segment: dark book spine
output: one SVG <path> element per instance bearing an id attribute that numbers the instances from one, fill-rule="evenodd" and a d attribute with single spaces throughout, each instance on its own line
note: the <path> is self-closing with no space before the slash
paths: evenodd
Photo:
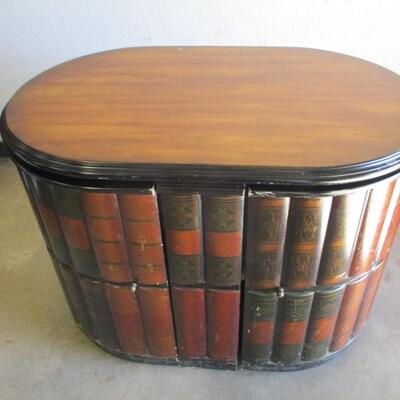
<path id="1" fill-rule="evenodd" d="M 170 283 L 178 285 L 197 284 L 204 282 L 203 265 L 201 199 L 200 194 L 196 193 L 182 195 L 168 194 L 162 195 L 163 212 L 166 237 L 168 266 Z"/>
<path id="2" fill-rule="evenodd" d="M 349 275 L 354 277 L 368 271 L 372 268 L 378 244 L 385 218 L 393 192 L 395 181 L 391 180 L 377 184 L 371 191 L 366 208 L 356 245 L 352 261 Z"/>
<path id="3" fill-rule="evenodd" d="M 301 361 L 302 353 L 307 331 L 314 293 L 310 291 L 305 292 L 297 292 L 285 293 L 284 297 L 280 300 L 277 319 L 278 323 L 277 329 L 275 335 L 274 346 L 272 356 L 272 361 L 286 365 L 296 364 Z"/>
<path id="4" fill-rule="evenodd" d="M 367 192 L 364 190 L 359 192 L 333 197 L 330 215 L 322 254 L 319 269 L 318 284 L 323 285 L 332 285 L 340 283 L 347 277 L 358 231 L 365 206 Z"/>
<path id="5" fill-rule="evenodd" d="M 74 271 L 70 267 L 60 263 L 52 256 L 54 266 L 64 289 L 65 293 L 73 314 L 76 320 L 83 331 L 91 337 L 95 337 L 94 329 L 82 291 L 79 281 Z"/>
<path id="6" fill-rule="evenodd" d="M 250 288 L 261 289 L 276 288 L 280 285 L 287 220 L 290 199 L 287 197 L 266 197 L 250 196 L 248 202 L 247 246 L 246 269 L 246 286 Z"/>
<path id="7" fill-rule="evenodd" d="M 315 283 L 320 259 L 329 215 L 332 198 L 328 197 L 318 197 L 314 198 L 292 198 L 290 203 L 285 250 L 283 278 L 284 284 L 288 289 L 304 289 L 312 287 Z"/>
<path id="8" fill-rule="evenodd" d="M 243 196 L 239 195 L 226 195 L 220 196 L 208 195 L 206 197 L 204 210 L 205 228 L 205 251 L 206 281 L 208 285 L 217 286 L 230 286 L 239 285 L 241 280 L 242 237 L 243 223 Z"/>
<path id="9" fill-rule="evenodd" d="M 206 325 L 206 315 L 205 292 L 204 288 L 183 288 L 173 287 L 172 293 L 175 327 L 176 331 L 178 348 L 178 353 L 181 358 L 189 360 L 192 359 L 205 358 L 207 354 Z"/>
<path id="10" fill-rule="evenodd" d="M 317 290 L 314 295 L 314 299 L 305 343 L 303 351 L 303 360 L 309 361 L 321 359 L 328 353 L 334 330 L 345 287 L 344 285 L 333 287 L 333 288 Z"/>
<path id="11" fill-rule="evenodd" d="M 269 361 L 272 349 L 276 315 L 278 303 L 278 297 L 276 291 L 263 292 L 259 291 L 247 290 L 245 294 L 245 302 L 243 320 L 242 358 L 247 361 L 254 363 L 265 363 Z"/>
<path id="12" fill-rule="evenodd" d="M 125 228 L 126 238 L 133 274 L 136 281 L 141 284 L 150 285 L 157 285 L 167 283 L 167 278 L 164 257 L 156 195 L 150 191 L 148 193 L 124 194 L 119 194 L 118 196 L 122 219 Z"/>
<path id="13" fill-rule="evenodd" d="M 366 275 L 355 281 L 347 284 L 344 294 L 334 332 L 330 348 L 331 352 L 337 351 L 347 345 L 351 339 L 353 330 L 368 282 L 369 275 Z"/>
<path id="14" fill-rule="evenodd" d="M 57 259 L 64 264 L 71 265 L 71 259 L 58 219 L 52 194 L 50 185 L 36 178 L 32 177 L 30 182 L 32 190 L 42 222 L 48 237 L 51 244 L 51 247 Z"/>
<path id="15" fill-rule="evenodd" d="M 60 223 L 72 260 L 74 266 L 79 272 L 93 278 L 99 278 L 99 273 L 98 267 L 89 235 L 87 230 L 85 218 L 80 199 L 80 192 L 78 189 L 56 185 L 52 185 L 52 189 L 55 205 Z"/>
<path id="16" fill-rule="evenodd" d="M 227 290 L 209 289 L 207 292 L 207 334 L 208 356 L 212 359 L 225 362 L 236 362 L 237 358 L 239 330 L 240 294 L 240 290 Z"/>
<path id="17" fill-rule="evenodd" d="M 105 291 L 111 311 L 122 352 L 137 356 L 144 356 L 148 354 L 148 350 L 143 328 L 142 319 L 138 302 L 135 285 L 129 286 L 124 286 L 107 283 L 105 285 Z"/>
<path id="18" fill-rule="evenodd" d="M 369 278 L 368 283 L 364 296 L 357 318 L 356 323 L 353 330 L 353 336 L 358 336 L 361 331 L 365 325 L 368 316 L 370 312 L 376 296 L 379 286 L 381 280 L 384 272 L 387 260 L 383 260 L 371 273 Z"/>
<path id="19" fill-rule="evenodd" d="M 400 179 L 397 179 L 392 195 L 390 203 L 382 230 L 378 244 L 375 256 L 375 263 L 379 263 L 387 257 L 392 246 L 400 221 Z"/>
<path id="20" fill-rule="evenodd" d="M 114 324 L 111 313 L 103 286 L 100 282 L 81 277 L 79 280 L 92 322 L 93 322 L 96 339 L 109 350 L 120 350 L 118 338 L 114 326 Z"/>
<path id="21" fill-rule="evenodd" d="M 118 202 L 116 194 L 110 193 L 86 192 L 82 192 L 81 195 L 83 207 L 88 227 L 95 253 L 101 276 L 106 280 L 113 282 L 131 282 L 133 279 L 129 263 L 129 259 L 125 242 L 123 227 L 120 218 Z"/>
<path id="22" fill-rule="evenodd" d="M 176 348 L 173 323 L 169 293 L 168 288 L 138 287 L 137 290 L 144 328 L 150 353 L 153 356 L 161 358 L 176 358 Z"/>

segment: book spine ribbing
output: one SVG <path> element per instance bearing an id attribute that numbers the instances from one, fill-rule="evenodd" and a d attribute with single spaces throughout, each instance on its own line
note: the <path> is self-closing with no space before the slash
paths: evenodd
<path id="1" fill-rule="evenodd" d="M 318 285 L 334 285 L 340 283 L 347 277 L 358 231 L 365 206 L 367 195 L 366 191 L 355 192 L 355 193 L 338 196 L 333 197 L 330 215 L 319 268 L 318 281 Z"/>
<path id="2" fill-rule="evenodd" d="M 315 283 L 324 240 L 332 199 L 331 197 L 318 197 L 314 198 L 292 198 L 290 204 L 285 249 L 283 279 L 283 283 L 286 288 L 293 289 L 306 289 L 312 287 Z"/>
<path id="3" fill-rule="evenodd" d="M 187 194 L 165 194 L 161 196 L 162 200 L 165 231 L 166 235 L 167 254 L 169 277 L 170 282 L 174 285 L 192 285 L 204 283 L 203 260 L 201 198 L 200 193 L 189 193 Z"/>
<path id="4" fill-rule="evenodd" d="M 204 359 L 207 355 L 206 326 L 205 291 L 203 288 L 195 288 L 173 287 L 172 293 L 175 327 L 177 337 L 178 351 L 180 357 L 187 360 L 198 359 Z"/>
<path id="5" fill-rule="evenodd" d="M 304 346 L 302 359 L 308 361 L 321 359 L 328 353 L 334 330 L 345 287 L 344 285 L 333 287 L 333 288 L 317 290 L 315 292 L 305 344 Z"/>
<path id="6" fill-rule="evenodd" d="M 167 283 L 166 269 L 163 250 L 157 201 L 154 191 L 150 190 L 146 193 L 139 193 L 135 194 L 129 193 L 119 194 L 118 197 L 122 220 L 123 222 L 131 265 L 135 279 L 139 284 L 150 285 L 159 285 Z"/>
<path id="7" fill-rule="evenodd" d="M 247 248 L 246 265 L 246 287 L 257 289 L 266 289 L 279 287 L 281 278 L 287 219 L 290 199 L 287 197 L 268 197 L 250 196 L 248 200 Z"/>
<path id="8" fill-rule="evenodd" d="M 137 289 L 138 296 L 143 322 L 144 329 L 150 353 L 153 356 L 163 358 L 176 358 L 176 348 L 172 315 L 169 292 L 168 288 L 146 287 L 142 286 Z"/>
<path id="9" fill-rule="evenodd" d="M 141 314 L 136 292 L 136 285 L 125 286 L 107 283 L 104 286 L 119 341 L 122 351 L 131 355 L 138 356 L 144 356 L 148 354 L 148 350 L 143 327 Z"/>
<path id="10" fill-rule="evenodd" d="M 107 281 L 116 282 L 130 282 L 133 278 L 130 268 L 122 224 L 120 219 L 118 202 L 116 194 L 112 193 L 86 192 L 82 192 L 81 197 L 88 228 L 91 238 L 101 276 Z"/>
<path id="11" fill-rule="evenodd" d="M 278 303 L 278 297 L 276 291 L 271 290 L 267 292 L 248 290 L 245 293 L 245 299 L 243 321 L 242 350 L 242 358 L 246 361 L 253 363 L 267 363 L 270 359 L 272 349 L 276 315 Z"/>

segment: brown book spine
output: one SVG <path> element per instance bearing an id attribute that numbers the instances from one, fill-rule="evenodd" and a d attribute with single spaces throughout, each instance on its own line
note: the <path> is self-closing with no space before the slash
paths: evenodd
<path id="1" fill-rule="evenodd" d="M 376 296 L 385 268 L 387 259 L 380 263 L 371 273 L 361 306 L 357 318 L 356 323 L 353 330 L 353 336 L 358 336 L 361 331 L 365 325 L 368 316 L 370 312 Z"/>
<path id="2" fill-rule="evenodd" d="M 81 197 L 87 223 L 101 275 L 104 279 L 113 282 L 129 282 L 133 280 L 124 236 L 123 227 L 120 219 L 118 202 L 116 194 L 110 193 L 86 192 L 82 192 Z"/>
<path id="3" fill-rule="evenodd" d="M 243 204 L 244 200 L 242 195 L 223 195 L 221 196 L 209 195 L 206 197 L 204 210 L 205 226 L 205 251 L 206 281 L 208 285 L 217 286 L 228 286 L 239 285 L 241 280 L 242 235 L 243 225 Z"/>
<path id="4" fill-rule="evenodd" d="M 129 286 L 125 286 L 108 283 L 105 283 L 105 290 L 121 348 L 123 352 L 136 356 L 144 356 L 148 354 L 148 350 L 143 328 L 142 319 L 138 302 L 135 285 Z"/>
<path id="5" fill-rule="evenodd" d="M 89 312 L 94 328 L 96 339 L 109 350 L 120 350 L 120 347 L 109 306 L 103 286 L 100 282 L 86 278 L 80 277 L 79 281 Z"/>
<path id="6" fill-rule="evenodd" d="M 179 356 L 183 359 L 192 359 L 205 358 L 207 354 L 206 325 L 206 319 L 205 290 L 202 288 L 193 288 L 173 287 L 172 293 L 175 327 L 176 331 Z"/>
<path id="7" fill-rule="evenodd" d="M 156 195 L 150 189 L 148 193 L 134 193 L 119 194 L 118 196 L 122 220 L 125 228 L 127 245 L 134 277 L 138 283 L 148 285 L 157 285 L 167 283 L 167 278 L 164 257 Z"/>
<path id="8" fill-rule="evenodd" d="M 285 240 L 286 228 L 290 199 L 287 197 L 272 197 L 250 196 L 248 202 L 247 256 L 246 259 L 246 286 L 251 288 L 260 289 L 277 288 L 280 284 Z"/>
<path id="9" fill-rule="evenodd" d="M 65 239 L 62 232 L 57 215 L 52 194 L 50 185 L 39 179 L 31 177 L 30 184 L 44 228 L 51 244 L 51 247 L 57 259 L 64 264 L 71 265 L 72 263 Z"/>
<path id="10" fill-rule="evenodd" d="M 76 188 L 58 185 L 53 184 L 51 187 L 59 221 L 66 241 L 73 265 L 78 272 L 96 279 L 100 276 L 97 263 L 88 232 L 80 197 L 80 191 Z"/>
<path id="11" fill-rule="evenodd" d="M 372 268 L 378 243 L 395 184 L 395 179 L 377 184 L 371 191 L 364 215 L 356 245 L 352 261 L 349 276 L 357 276 L 368 271 Z"/>
<path id="12" fill-rule="evenodd" d="M 366 202 L 367 192 L 364 190 L 355 193 L 338 196 L 333 197 L 330 215 L 319 268 L 318 285 L 332 285 L 340 283 L 347 277 L 356 239 Z"/>
<path id="13" fill-rule="evenodd" d="M 297 292 L 285 293 L 284 297 L 280 299 L 278 307 L 278 317 L 277 315 L 278 325 L 276 331 L 272 356 L 272 360 L 279 363 L 287 365 L 295 364 L 300 362 L 308 325 L 314 293 L 311 290 L 306 292 Z"/>
<path id="14" fill-rule="evenodd" d="M 229 362 L 237 362 L 238 340 L 239 332 L 240 290 L 227 290 L 209 289 L 207 292 L 207 334 L 208 354 L 210 358 L 218 361 Z"/>
<path id="15" fill-rule="evenodd" d="M 162 358 L 176 358 L 176 348 L 169 292 L 167 288 L 138 287 L 137 291 L 139 300 L 145 333 L 151 356 Z"/>
<path id="16" fill-rule="evenodd" d="M 166 234 L 167 253 L 169 276 L 170 282 L 177 285 L 196 284 L 204 282 L 203 265 L 202 232 L 201 197 L 198 193 L 176 195 L 174 194 L 168 194 L 162 195 L 164 223 Z"/>
<path id="17" fill-rule="evenodd" d="M 303 351 L 303 360 L 309 361 L 321 359 L 328 353 L 336 323 L 345 287 L 344 285 L 325 289 L 316 290 L 315 294 L 305 343 Z"/>
<path id="18" fill-rule="evenodd" d="M 265 363 L 269 361 L 272 349 L 275 325 L 275 321 L 278 303 L 278 297 L 276 291 L 260 292 L 262 291 L 247 290 L 245 294 L 245 301 L 243 322 L 242 358 L 247 361 L 253 363 Z"/>
<path id="19" fill-rule="evenodd" d="M 368 282 L 369 275 L 366 275 L 353 282 L 347 284 L 344 294 L 334 332 L 330 348 L 331 353 L 337 351 L 344 347 L 351 339 L 353 330 Z"/>
<path id="20" fill-rule="evenodd" d="M 315 283 L 320 259 L 329 215 L 332 198 L 328 197 L 318 197 L 314 198 L 292 198 L 290 203 L 285 250 L 283 278 L 284 284 L 288 289 L 304 289 L 312 287 Z"/>

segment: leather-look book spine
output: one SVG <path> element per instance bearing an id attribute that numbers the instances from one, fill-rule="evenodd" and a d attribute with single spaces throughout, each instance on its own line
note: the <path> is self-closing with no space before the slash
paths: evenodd
<path id="1" fill-rule="evenodd" d="M 330 351 L 333 352 L 339 350 L 348 344 L 352 337 L 353 329 L 355 325 L 364 295 L 369 279 L 369 275 L 365 275 L 355 281 L 347 284 L 341 305 L 334 332 L 332 341 L 330 347 Z"/>
<path id="2" fill-rule="evenodd" d="M 130 355 L 137 356 L 144 356 L 148 354 L 148 349 L 144 332 L 141 313 L 136 291 L 136 285 L 121 285 L 106 283 L 104 286 L 116 330 L 119 340 L 120 346 L 122 351 Z"/>
<path id="3" fill-rule="evenodd" d="M 206 306 L 205 291 L 203 288 L 181 287 L 173 287 L 172 293 L 175 328 L 177 337 L 178 353 L 181 358 L 186 360 L 203 359 L 207 357 L 206 313 Z"/>
<path id="4" fill-rule="evenodd" d="M 95 279 L 99 279 L 99 270 L 86 224 L 85 217 L 80 196 L 80 190 L 75 188 L 58 185 L 52 185 L 51 188 L 53 195 L 55 205 L 63 234 L 65 238 L 73 264 L 79 273 L 83 274 Z"/>
<path id="5" fill-rule="evenodd" d="M 239 332 L 240 290 L 229 290 L 209 289 L 206 294 L 207 298 L 207 334 L 208 356 L 212 359 L 218 361 L 236 363 L 237 359 Z"/>
<path id="6" fill-rule="evenodd" d="M 296 364 L 301 361 L 301 358 L 309 320 L 313 299 L 313 291 L 306 291 L 304 292 L 286 292 L 283 298 L 280 299 L 278 310 L 277 323 L 277 328 L 275 334 L 274 345 L 272 355 L 272 361 L 286 365 Z"/>
<path id="7" fill-rule="evenodd" d="M 113 193 L 91 192 L 82 192 L 81 197 L 87 224 L 93 245 L 101 276 L 107 281 L 116 282 L 131 282 L 133 278 L 130 267 L 129 260 L 122 223 L 120 217 L 117 195 Z"/>
<path id="8" fill-rule="evenodd" d="M 205 228 L 204 226 L 206 282 L 208 286 L 239 286 L 241 279 L 242 241 L 243 232 L 243 209 L 244 199 L 243 195 L 220 195 L 208 194 L 204 196 L 204 214 Z"/>
<path id="9" fill-rule="evenodd" d="M 142 317 L 145 334 L 150 354 L 154 357 L 176 359 L 176 347 L 173 322 L 170 300 L 169 292 L 168 288 L 158 287 L 141 287 L 139 286 L 137 290 Z"/>
<path id="10" fill-rule="evenodd" d="M 315 284 L 327 225 L 329 216 L 332 198 L 330 197 L 316 197 L 314 198 L 292 198 L 290 203 L 285 250 L 283 277 L 283 283 L 286 288 L 293 289 L 306 289 L 311 287 Z"/>
<path id="11" fill-rule="evenodd" d="M 115 330 L 114 323 L 105 292 L 103 283 L 84 277 L 80 277 L 79 282 L 82 289 L 86 304 L 87 304 L 90 316 L 93 323 L 95 333 L 95 337 L 99 342 L 102 345 L 109 350 L 114 350 L 112 351 L 120 350 L 120 347 L 117 334 Z"/>
<path id="12" fill-rule="evenodd" d="M 201 196 L 199 193 L 194 193 L 176 194 L 166 193 L 161 196 L 162 200 L 167 253 L 169 277 L 171 284 L 176 285 L 192 285 L 204 283 L 203 252 L 202 225 Z"/>
<path id="13" fill-rule="evenodd" d="M 242 347 L 241 355 L 244 360 L 253 363 L 267 363 L 270 359 L 273 343 L 276 315 L 278 303 L 278 296 L 275 290 L 264 291 L 246 290 L 245 295 L 243 322 Z"/>
<path id="14" fill-rule="evenodd" d="M 139 284 L 148 285 L 159 285 L 167 283 L 167 277 L 164 256 L 156 194 L 150 188 L 147 192 L 141 193 L 120 193 L 118 197 L 122 220 L 124 224 L 129 255 L 134 277 Z"/>
<path id="15" fill-rule="evenodd" d="M 302 358 L 307 361 L 316 360 L 323 358 L 328 353 L 336 323 L 345 287 L 343 284 L 338 286 L 334 286 L 327 289 L 319 289 L 315 291 L 313 303 Z"/>
<path id="16" fill-rule="evenodd" d="M 247 207 L 248 212 L 247 235 L 247 250 L 245 274 L 246 282 L 246 287 L 256 289 L 266 289 L 279 287 L 280 283 L 283 260 L 286 229 L 290 198 L 288 197 L 273 197 L 253 195 L 249 197 Z"/>

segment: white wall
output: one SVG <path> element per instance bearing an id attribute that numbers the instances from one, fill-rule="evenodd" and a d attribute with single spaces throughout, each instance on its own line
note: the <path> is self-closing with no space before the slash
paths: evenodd
<path id="1" fill-rule="evenodd" d="M 195 0 L 0 0 L 0 109 L 4 106 L 16 89 L 27 80 L 45 69 L 63 61 L 93 52 L 107 49 L 131 46 L 164 45 L 230 45 L 297 46 L 327 49 L 358 56 L 383 65 L 400 73 L 400 0 Z"/>

